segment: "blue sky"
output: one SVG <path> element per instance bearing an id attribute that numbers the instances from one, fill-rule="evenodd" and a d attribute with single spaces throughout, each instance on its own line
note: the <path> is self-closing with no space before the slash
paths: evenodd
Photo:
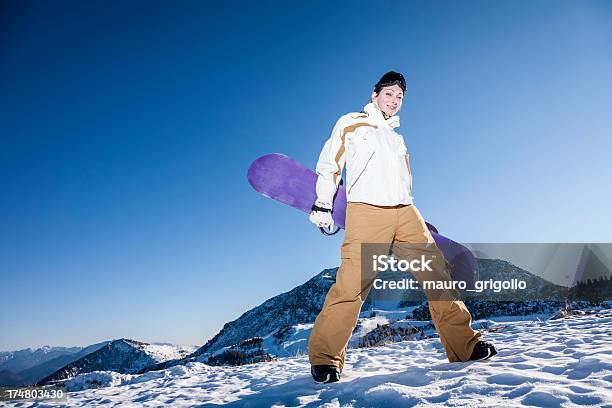
<path id="1" fill-rule="evenodd" d="M 612 147 L 612 5 L 607 1 L 469 2 L 412 1 L 360 2 L 11 2 L 0 7 L 0 270 L 3 288 L 0 300 L 0 351 L 40 345 L 84 345 L 117 337 L 201 345 L 226 323 L 274 295 L 292 289 L 327 267 L 338 266 L 342 234 L 326 239 L 309 223 L 306 215 L 255 194 L 245 179 L 250 161 L 269 152 L 282 152 L 312 167 L 338 116 L 362 109 L 378 76 L 391 69 L 405 73 L 409 89 L 400 115 L 414 175 L 415 202 L 424 216 L 444 234 L 460 242 L 612 242 L 610 151 Z"/>

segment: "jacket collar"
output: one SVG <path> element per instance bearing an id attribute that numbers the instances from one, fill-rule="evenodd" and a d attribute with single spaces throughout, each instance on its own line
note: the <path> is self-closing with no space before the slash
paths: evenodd
<path id="1" fill-rule="evenodd" d="M 363 110 L 367 113 L 369 117 L 378 122 L 386 124 L 393 129 L 400 126 L 400 120 L 399 116 L 395 115 L 387 119 L 385 119 L 382 113 L 378 107 L 373 103 L 368 103 Z"/>

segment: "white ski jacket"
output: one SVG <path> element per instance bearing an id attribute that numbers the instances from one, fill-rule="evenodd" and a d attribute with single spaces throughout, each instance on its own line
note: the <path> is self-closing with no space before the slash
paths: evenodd
<path id="1" fill-rule="evenodd" d="M 395 132 L 394 128 L 399 127 L 399 117 L 394 116 L 386 120 L 376 105 L 369 103 L 364 108 L 364 112 L 347 114 L 341 117 L 334 127 L 331 135 L 322 149 L 316 168 L 318 176 L 316 188 L 318 202 L 331 204 L 341 178 L 343 168 L 346 163 L 346 189 L 348 202 L 362 202 L 375 205 L 390 206 L 413 203 L 412 192 L 412 180 L 407 150 L 402 136 Z"/>

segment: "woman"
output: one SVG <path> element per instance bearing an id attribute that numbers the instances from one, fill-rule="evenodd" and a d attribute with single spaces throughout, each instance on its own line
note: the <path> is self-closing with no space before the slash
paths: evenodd
<path id="1" fill-rule="evenodd" d="M 402 258 L 415 255 L 415 245 L 420 246 L 420 252 L 434 260 L 431 273 L 413 273 L 418 280 L 450 280 L 449 265 L 439 251 L 420 213 L 413 203 L 411 174 L 408 153 L 402 136 L 394 131 L 400 125 L 398 114 L 407 88 L 402 74 L 392 71 L 383 75 L 374 88 L 371 99 L 362 112 L 345 114 L 337 122 L 320 155 L 316 169 L 318 176 L 316 188 L 317 199 L 309 219 L 318 227 L 333 227 L 332 204 L 345 164 L 346 168 L 347 211 L 345 239 L 341 247 L 342 262 L 338 271 L 335 284 L 330 288 L 309 339 L 309 356 L 312 376 L 316 382 L 334 382 L 339 380 L 343 368 L 346 346 L 357 321 L 361 307 L 372 285 L 373 276 L 364 276 L 361 267 L 361 243 L 389 243 Z M 472 331 L 470 314 L 456 291 L 435 292 L 426 290 L 432 319 L 450 362 L 486 359 L 497 353 L 492 344 L 482 341 L 480 332 Z"/>

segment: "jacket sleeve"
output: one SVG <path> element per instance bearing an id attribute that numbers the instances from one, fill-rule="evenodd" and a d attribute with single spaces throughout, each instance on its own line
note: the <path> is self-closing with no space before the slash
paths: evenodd
<path id="1" fill-rule="evenodd" d="M 319 202 L 332 204 L 334 196 L 340 182 L 343 168 L 345 164 L 344 129 L 342 117 L 340 118 L 334 126 L 331 136 L 326 142 L 320 154 L 316 167 L 316 172 L 318 175 L 316 186 L 317 199 Z"/>

